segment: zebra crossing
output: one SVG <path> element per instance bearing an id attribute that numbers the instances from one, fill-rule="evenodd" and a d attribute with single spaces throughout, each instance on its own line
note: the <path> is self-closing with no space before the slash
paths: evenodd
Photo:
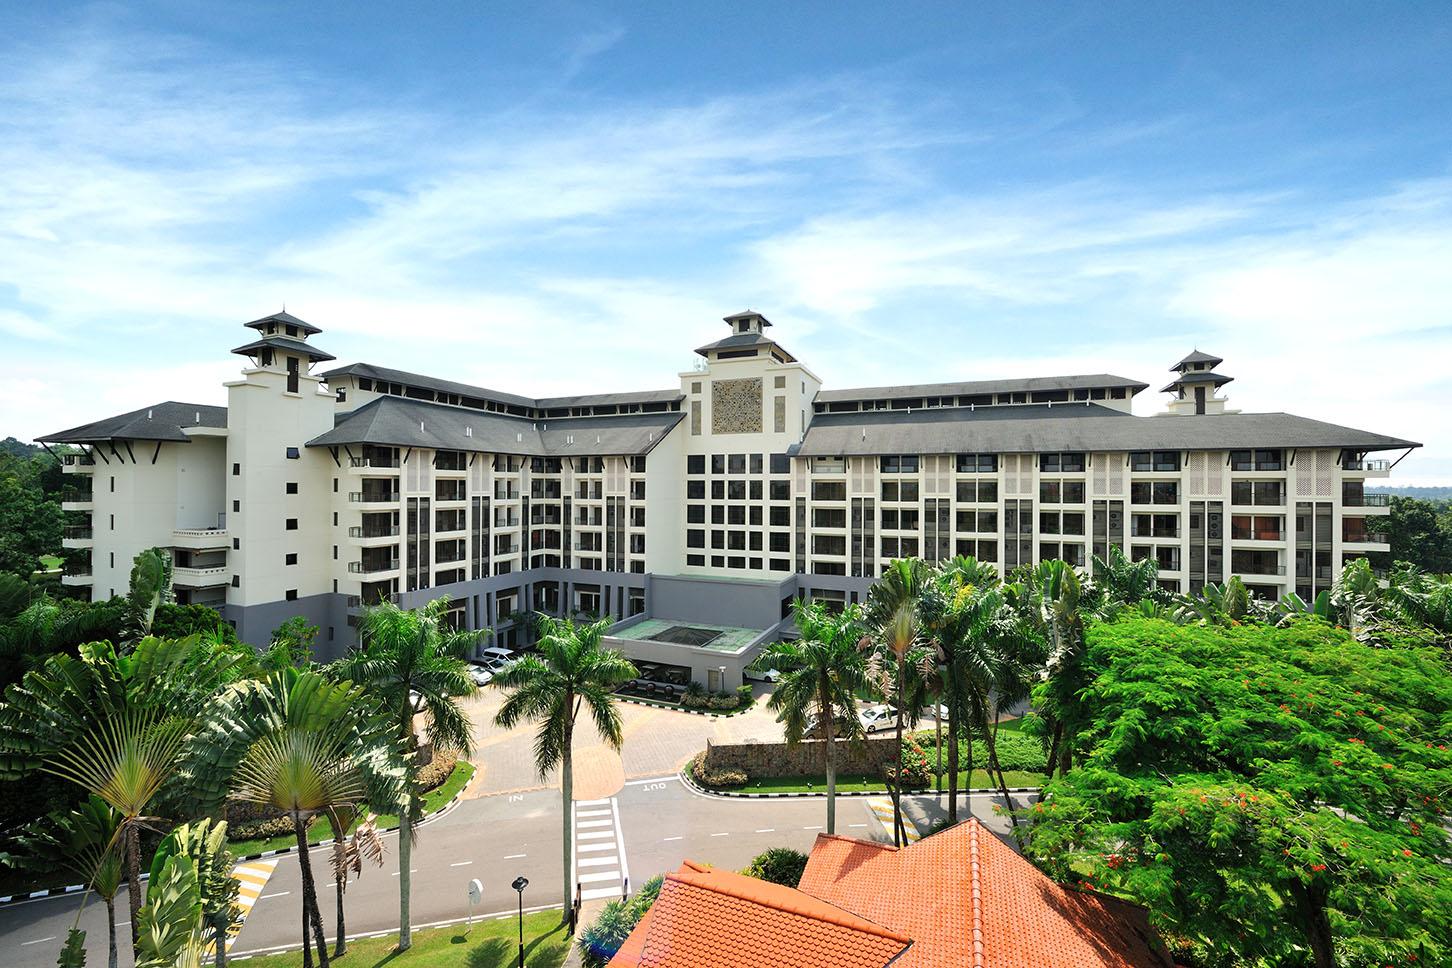
<path id="1" fill-rule="evenodd" d="M 577 801 L 573 805 L 573 880 L 579 886 L 581 901 L 623 896 L 629 881 L 617 799 L 611 798 Z"/>
<path id="2" fill-rule="evenodd" d="M 867 806 L 882 826 L 889 840 L 892 839 L 894 813 L 891 799 L 887 797 L 875 797 L 867 799 Z M 904 811 L 902 819 L 906 838 L 906 843 L 911 844 L 920 839 L 920 834 L 911 817 Z"/>
<path id="3" fill-rule="evenodd" d="M 239 909 L 239 918 L 229 931 L 226 941 L 226 949 L 230 951 L 251 909 L 256 903 L 278 863 L 278 857 L 239 865 L 233 871 L 233 876 L 238 880 L 240 885 L 236 905 Z"/>

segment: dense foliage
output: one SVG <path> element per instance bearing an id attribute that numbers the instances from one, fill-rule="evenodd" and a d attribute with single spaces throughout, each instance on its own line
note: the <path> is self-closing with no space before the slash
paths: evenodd
<path id="1" fill-rule="evenodd" d="M 50 455 L 18 456 L 0 449 L 0 571 L 28 576 L 40 567 L 40 555 L 60 554 L 64 516 L 59 503 L 61 476 L 59 465 Z"/>
<path id="2" fill-rule="evenodd" d="M 581 930 L 578 945 L 584 968 L 604 968 L 618 951 L 641 918 L 652 907 L 659 895 L 664 880 L 662 876 L 656 876 L 647 882 L 636 895 L 624 900 L 613 900 L 607 903 L 595 920 Z"/>
<path id="3" fill-rule="evenodd" d="M 1443 574 L 1452 573 L 1452 499 L 1428 500 L 1415 497 L 1393 496 L 1390 500 L 1390 512 L 1379 527 L 1387 536 L 1391 549 L 1390 556 L 1392 560 L 1409 562 L 1424 570 Z"/>
<path id="4" fill-rule="evenodd" d="M 799 883 L 809 857 L 801 851 L 783 847 L 769 849 L 757 855 L 741 873 L 776 884 L 795 888 Z"/>
<path id="5" fill-rule="evenodd" d="M 1200 963 L 1329 964 L 1443 963 L 1452 956 L 1452 883 L 1445 799 L 1452 784 L 1449 725 L 1452 721 L 1452 682 L 1441 654 L 1431 649 L 1373 648 L 1315 618 L 1299 618 L 1285 627 L 1185 625 L 1130 617 L 1089 626 L 1083 659 L 1082 726 L 1072 740 L 1080 762 L 1046 789 L 1035 810 L 1029 852 L 1052 873 L 1133 897 Z"/>

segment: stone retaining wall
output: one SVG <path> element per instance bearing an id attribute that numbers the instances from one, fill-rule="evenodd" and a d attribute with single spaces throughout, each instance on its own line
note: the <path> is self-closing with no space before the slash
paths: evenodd
<path id="1" fill-rule="evenodd" d="M 709 740 L 704 764 L 710 773 L 725 769 L 743 769 L 753 777 L 780 776 L 811 776 L 825 773 L 825 740 L 804 740 L 793 747 L 783 742 L 768 743 L 713 744 Z M 895 738 L 881 737 L 858 742 L 837 741 L 837 774 L 880 775 L 883 767 L 892 764 L 896 750 Z"/>

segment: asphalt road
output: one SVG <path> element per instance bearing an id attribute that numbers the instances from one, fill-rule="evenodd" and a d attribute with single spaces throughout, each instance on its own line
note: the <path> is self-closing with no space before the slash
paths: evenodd
<path id="1" fill-rule="evenodd" d="M 468 917 L 467 885 L 475 877 L 483 884 L 483 900 L 472 913 L 484 916 L 514 912 L 518 899 L 509 884 L 521 873 L 530 880 L 524 899 L 526 908 L 559 906 L 563 894 L 560 850 L 562 823 L 557 789 L 470 799 L 422 827 L 412 854 L 411 921 L 416 927 Z M 702 796 L 672 777 L 627 782 L 608 807 L 602 835 L 621 848 L 618 865 L 601 860 L 601 868 L 579 868 L 582 873 L 606 868 L 630 879 L 632 890 L 655 874 L 676 869 L 684 858 L 738 870 L 767 847 L 788 846 L 807 851 L 825 824 L 825 804 L 820 798 L 746 800 Z M 80 904 L 79 895 L 0 906 L 0 965 L 27 968 L 51 967 Z M 279 860 L 232 949 L 232 956 L 296 946 L 300 937 L 300 877 L 298 857 L 285 854 Z M 349 886 L 345 900 L 348 934 L 392 932 L 398 927 L 397 838 L 390 834 L 384 867 L 368 869 Z M 837 833 L 880 840 L 891 837 L 861 798 L 838 798 Z M 94 900 L 87 905 L 79 925 L 88 931 L 88 964 L 106 964 L 105 906 Z M 326 849 L 314 849 L 312 858 L 326 930 L 331 938 L 335 925 L 334 893 Z M 908 813 L 923 830 L 944 812 L 941 799 L 931 796 L 909 798 Z M 973 797 L 973 814 L 1003 836 L 1009 821 L 993 814 L 993 800 L 980 793 Z M 130 965 L 128 926 L 119 927 L 123 966 Z M 124 896 L 118 900 L 118 920 L 129 918 Z M 609 848 L 577 857 L 616 856 Z M 601 874 L 598 880 L 611 888 L 619 882 Z"/>

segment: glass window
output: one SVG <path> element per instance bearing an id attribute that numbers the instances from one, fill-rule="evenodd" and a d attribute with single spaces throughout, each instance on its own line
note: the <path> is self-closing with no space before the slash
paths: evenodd
<path id="1" fill-rule="evenodd" d="M 772 454 L 770 458 L 770 473 L 775 474 L 786 474 L 790 472 L 790 458 L 784 454 Z"/>
<path id="2" fill-rule="evenodd" d="M 688 455 L 687 460 L 687 473 L 693 475 L 705 474 L 705 455 Z"/>
<path id="3" fill-rule="evenodd" d="M 733 454 L 728 456 L 728 473 L 735 475 L 744 474 L 746 471 L 746 455 L 742 454 Z"/>

